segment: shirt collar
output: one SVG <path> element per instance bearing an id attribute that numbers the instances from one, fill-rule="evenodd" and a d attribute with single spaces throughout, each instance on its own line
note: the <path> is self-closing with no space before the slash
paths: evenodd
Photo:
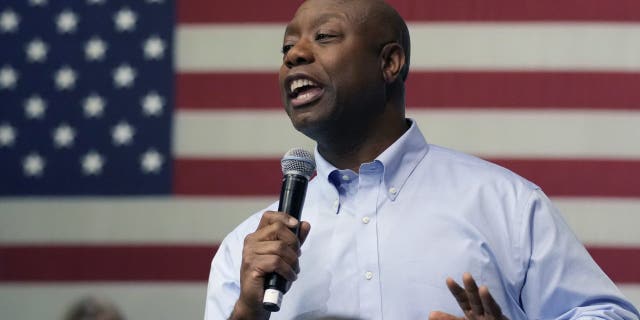
<path id="1" fill-rule="evenodd" d="M 386 186 L 387 194 L 391 200 L 395 200 L 401 191 L 406 181 L 413 171 L 428 152 L 429 147 L 423 135 L 414 120 L 408 119 L 411 124 L 409 129 L 394 143 L 375 159 L 384 165 L 384 181 Z"/>
<path id="2" fill-rule="evenodd" d="M 410 123 L 410 128 L 397 140 L 377 157 L 374 161 L 382 164 L 384 169 L 384 182 L 388 196 L 391 200 L 395 200 L 400 193 L 407 179 L 427 153 L 429 148 L 426 140 L 413 119 L 407 119 Z M 338 169 L 331 164 L 321 156 L 316 147 L 315 152 L 315 158 L 317 170 L 317 178 L 321 178 L 325 182 L 331 184 L 330 179 L 330 174 Z"/>

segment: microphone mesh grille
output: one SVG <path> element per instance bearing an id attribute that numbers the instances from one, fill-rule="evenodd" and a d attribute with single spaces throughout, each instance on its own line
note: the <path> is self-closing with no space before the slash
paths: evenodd
<path id="1" fill-rule="evenodd" d="M 314 158 L 312 153 L 304 149 L 300 148 L 293 148 L 287 152 L 284 156 L 281 161 L 282 170 L 284 175 L 291 174 L 299 174 L 304 176 L 309 179 L 315 170 L 315 163 Z"/>

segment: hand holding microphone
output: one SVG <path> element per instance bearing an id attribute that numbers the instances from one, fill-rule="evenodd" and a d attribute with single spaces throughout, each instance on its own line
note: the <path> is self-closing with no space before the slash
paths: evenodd
<path id="1" fill-rule="evenodd" d="M 299 222 L 308 182 L 315 169 L 315 164 L 311 153 L 302 149 L 293 149 L 286 153 L 281 162 L 283 171 L 282 187 L 280 197 L 278 212 L 267 211 L 263 215 L 255 232 L 245 237 L 241 270 L 241 290 L 240 297 L 234 308 L 231 319 L 267 319 L 270 311 L 279 311 L 282 296 L 296 278 L 299 271 L 298 260 L 300 253 L 300 245 L 304 242 L 311 226 L 306 222 Z"/>

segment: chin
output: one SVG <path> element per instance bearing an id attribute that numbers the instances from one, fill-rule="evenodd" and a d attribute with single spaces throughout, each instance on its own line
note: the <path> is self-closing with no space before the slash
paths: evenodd
<path id="1" fill-rule="evenodd" d="M 313 140 L 316 141 L 321 137 L 323 132 L 325 132 L 324 127 L 324 121 L 311 121 L 313 119 L 305 118 L 303 119 L 291 119 L 294 128 L 301 133 Z"/>

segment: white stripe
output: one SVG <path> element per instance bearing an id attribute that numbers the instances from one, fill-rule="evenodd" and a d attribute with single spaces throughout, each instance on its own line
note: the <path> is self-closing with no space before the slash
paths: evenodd
<path id="1" fill-rule="evenodd" d="M 214 244 L 222 240 L 225 235 L 252 213 L 264 208 L 274 201 L 274 198 L 246 197 L 202 198 L 198 197 L 163 198 L 24 198 L 20 199 L 4 198 L 0 203 L 0 243 L 112 243 L 193 243 Z"/>
<path id="2" fill-rule="evenodd" d="M 264 208 L 276 199 L 276 189 L 273 197 L 240 197 L 232 198 L 200 197 L 165 199 L 161 198 L 136 199 L 124 198 L 97 198 L 91 199 L 73 198 L 28 200 L 4 199 L 0 204 L 0 243 L 188 243 L 215 244 L 249 215 Z M 578 237 L 587 244 L 640 247 L 640 234 L 636 230 L 640 222 L 640 199 L 572 198 L 559 197 L 553 199 Z"/>
<path id="3" fill-rule="evenodd" d="M 284 111 L 275 111 L 179 111 L 174 118 L 173 153 L 179 157 L 280 157 L 292 147 L 299 146 L 313 151 L 315 143 L 301 134 L 294 129 Z"/>
<path id="4" fill-rule="evenodd" d="M 640 225 L 640 199 L 585 198 L 555 197 L 553 200 L 555 204 L 562 213 L 567 222 L 578 237 L 585 245 L 616 246 L 633 246 L 640 247 L 640 234 L 637 230 L 637 226 Z"/>
<path id="5" fill-rule="evenodd" d="M 626 111 L 579 111 L 501 110 L 440 110 L 408 109 L 408 116 L 415 118 L 429 142 L 478 155 L 494 157 L 570 157 L 584 158 L 597 157 L 624 159 L 640 158 L 638 143 L 640 139 L 640 112 Z M 174 153 L 180 157 L 279 157 L 291 147 L 300 145 L 312 149 L 315 143 L 293 129 L 288 118 L 282 110 L 252 111 L 182 111 L 177 114 L 175 125 Z"/>
<path id="6" fill-rule="evenodd" d="M 196 283 L 100 283 L 80 284 L 60 283 L 48 285 L 38 284 L 0 284 L 0 307 L 2 319 L 20 320 L 43 319 L 63 319 L 65 314 L 71 305 L 88 295 L 100 296 L 113 302 L 120 310 L 126 319 L 202 319 L 204 312 L 204 304 L 206 289 L 206 283 Z"/>
<path id="7" fill-rule="evenodd" d="M 637 308 L 640 308 L 640 284 L 619 284 L 618 287 L 629 301 Z"/>
<path id="8" fill-rule="evenodd" d="M 21 320 L 44 319 L 61 319 L 71 304 L 88 294 L 100 295 L 112 301 L 116 304 L 127 319 L 202 319 L 204 311 L 204 301 L 206 288 L 204 283 L 184 284 L 155 284 L 151 283 L 119 284 L 97 284 L 75 285 L 63 283 L 51 285 L 25 285 L 21 284 L 9 285 L 0 285 L 0 307 L 3 319 Z M 625 296 L 636 306 L 640 305 L 640 285 L 632 284 L 626 284 L 618 286 Z"/>
<path id="9" fill-rule="evenodd" d="M 638 71 L 640 67 L 640 41 L 636 41 L 640 33 L 640 24 L 592 23 L 427 23 L 429 24 L 409 24 L 412 39 L 411 64 L 413 70 L 436 69 L 486 69 L 490 70 L 515 69 Z M 283 38 L 284 24 L 212 24 L 194 25 L 181 25 L 176 32 L 176 58 L 177 70 L 181 72 L 226 71 L 276 71 L 281 62 L 280 50 Z"/>

